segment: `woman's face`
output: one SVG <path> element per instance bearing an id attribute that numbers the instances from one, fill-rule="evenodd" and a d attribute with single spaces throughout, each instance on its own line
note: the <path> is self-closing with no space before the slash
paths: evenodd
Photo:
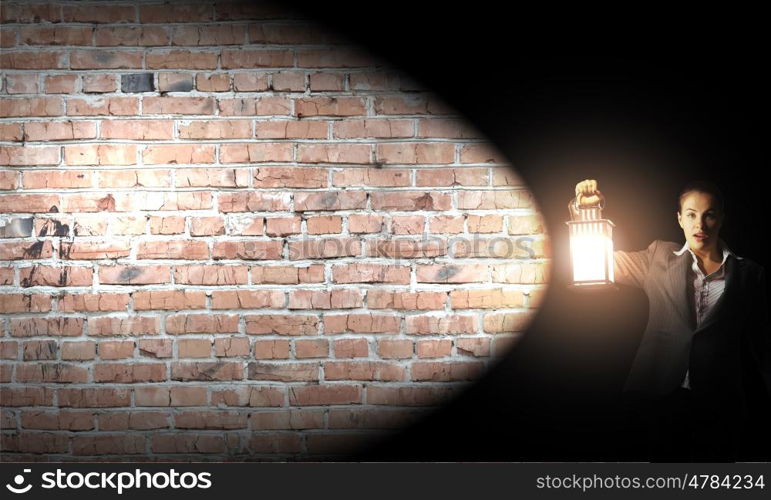
<path id="1" fill-rule="evenodd" d="M 684 196 L 681 203 L 681 210 L 677 215 L 679 225 L 683 229 L 684 235 L 689 246 L 693 251 L 707 251 L 716 247 L 719 233 L 722 223 L 723 215 L 715 204 L 712 196 L 707 193 L 693 191 Z"/>

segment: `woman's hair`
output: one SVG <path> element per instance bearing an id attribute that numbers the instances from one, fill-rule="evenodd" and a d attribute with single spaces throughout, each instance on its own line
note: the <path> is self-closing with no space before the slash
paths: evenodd
<path id="1" fill-rule="evenodd" d="M 709 181 L 701 180 L 696 180 L 687 183 L 681 190 L 678 199 L 678 213 L 681 213 L 683 200 L 690 192 L 698 192 L 711 195 L 715 203 L 721 214 L 724 214 L 724 197 L 717 185 Z"/>

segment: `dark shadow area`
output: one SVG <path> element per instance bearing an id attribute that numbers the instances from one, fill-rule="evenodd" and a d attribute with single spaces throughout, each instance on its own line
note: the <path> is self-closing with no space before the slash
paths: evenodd
<path id="1" fill-rule="evenodd" d="M 608 204 L 604 214 L 616 223 L 615 248 L 638 251 L 655 239 L 684 241 L 675 217 L 676 195 L 683 184 L 690 179 L 711 179 L 721 186 L 726 197 L 728 217 L 721 234 L 735 253 L 769 267 L 763 220 L 768 210 L 768 187 L 760 171 L 767 162 L 766 142 L 769 99 L 761 62 L 760 26 L 742 14 L 742 24 L 732 23 L 731 13 L 720 12 L 720 19 L 695 19 L 691 12 L 620 13 L 564 12 L 506 12 L 485 2 L 454 8 L 395 1 L 366 16 L 360 3 L 342 2 L 332 11 L 321 5 L 306 4 L 307 12 L 334 29 L 340 30 L 445 98 L 497 145 L 534 192 L 552 240 L 554 268 L 549 294 L 534 324 L 511 354 L 468 391 L 401 435 L 353 457 L 358 460 L 584 460 L 588 461 L 645 460 L 645 435 L 621 433 L 628 420 L 619 415 L 619 395 L 647 320 L 647 297 L 639 290 L 624 288 L 599 295 L 576 295 L 567 290 L 567 204 L 576 182 L 586 178 L 598 179 Z M 746 460 L 771 459 L 770 443 L 754 440 L 741 454 Z"/>

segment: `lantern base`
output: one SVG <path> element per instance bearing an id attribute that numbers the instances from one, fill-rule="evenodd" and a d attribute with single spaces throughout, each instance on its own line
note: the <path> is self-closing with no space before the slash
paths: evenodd
<path id="1" fill-rule="evenodd" d="M 589 293 L 597 292 L 614 291 L 619 289 L 613 282 L 604 282 L 606 283 L 572 284 L 568 285 L 567 288 L 574 292 Z"/>

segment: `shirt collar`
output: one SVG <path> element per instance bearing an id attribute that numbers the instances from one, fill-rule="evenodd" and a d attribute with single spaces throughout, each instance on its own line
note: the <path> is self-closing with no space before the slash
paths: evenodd
<path id="1" fill-rule="evenodd" d="M 720 238 L 719 243 L 722 249 L 722 261 L 721 265 L 724 264 L 728 257 L 728 256 L 732 256 L 737 259 L 741 260 L 743 258 L 736 255 L 730 250 L 725 242 Z M 691 253 L 692 256 L 695 260 L 695 256 L 688 246 L 688 243 L 686 242 L 683 247 L 679 250 L 673 252 L 676 256 L 681 256 L 686 250 Z"/>

